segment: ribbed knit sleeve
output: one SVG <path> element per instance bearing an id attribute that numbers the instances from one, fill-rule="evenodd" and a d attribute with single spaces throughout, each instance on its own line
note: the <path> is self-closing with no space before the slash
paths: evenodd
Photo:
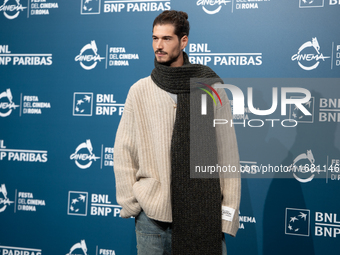
<path id="1" fill-rule="evenodd" d="M 176 113 L 176 105 L 167 92 L 159 88 L 152 80 L 150 76 L 138 81 L 131 87 L 127 97 L 123 115 L 117 131 L 114 149 L 114 169 L 116 180 L 116 192 L 117 202 L 122 206 L 121 217 L 137 216 L 142 208 L 149 218 L 161 221 L 168 222 L 172 222 L 170 189 L 171 177 L 171 167 L 170 154 L 171 140 Z"/>
<path id="2" fill-rule="evenodd" d="M 132 187 L 136 181 L 136 173 L 138 169 L 138 157 L 136 145 L 136 136 L 133 103 L 134 96 L 130 89 L 125 105 L 123 114 L 117 130 L 114 148 L 114 169 L 116 184 L 116 193 L 117 201 L 122 207 L 120 215 L 125 218 L 138 215 L 141 209 L 133 193 Z"/>
<path id="3" fill-rule="evenodd" d="M 221 166 L 230 166 L 230 170 L 233 166 L 236 172 L 227 173 L 223 173 L 220 179 L 223 199 L 222 202 L 222 206 L 226 206 L 235 210 L 232 221 L 222 220 L 222 232 L 235 236 L 239 228 L 239 209 L 241 193 L 241 189 L 240 166 L 238 148 L 234 127 L 229 125 L 232 118 L 232 116 L 230 104 L 224 89 L 217 89 L 217 91 L 221 97 L 222 103 L 222 107 L 216 108 L 215 119 L 226 119 L 229 123 L 216 126 L 216 133 L 218 152 L 218 164 Z"/>

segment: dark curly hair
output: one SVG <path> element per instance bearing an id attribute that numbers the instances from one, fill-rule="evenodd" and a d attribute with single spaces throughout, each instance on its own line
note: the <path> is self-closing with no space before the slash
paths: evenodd
<path id="1" fill-rule="evenodd" d="M 180 40 L 184 35 L 189 36 L 189 33 L 190 27 L 188 19 L 188 15 L 186 12 L 171 10 L 167 10 L 165 11 L 164 11 L 156 17 L 153 23 L 153 29 L 155 25 L 159 25 L 170 24 L 174 26 L 175 28 L 175 33 L 178 37 Z"/>

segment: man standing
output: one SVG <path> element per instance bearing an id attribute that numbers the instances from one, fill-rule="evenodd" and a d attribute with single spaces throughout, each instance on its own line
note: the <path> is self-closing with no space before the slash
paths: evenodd
<path id="1" fill-rule="evenodd" d="M 205 79 L 207 88 L 214 83 L 223 81 L 207 66 L 190 64 L 187 54 L 183 50 L 188 43 L 189 25 L 187 13 L 172 10 L 162 12 L 153 22 L 153 47 L 155 54 L 155 67 L 150 76 L 140 80 L 131 87 L 127 97 L 123 115 L 117 131 L 114 149 L 114 165 L 117 201 L 122 207 L 121 216 L 127 218 L 132 216 L 136 217 L 136 229 L 138 254 L 146 255 L 161 254 L 226 254 L 226 250 L 223 232 L 235 236 L 238 229 L 238 216 L 240 197 L 240 178 L 205 178 L 201 179 L 190 178 L 190 142 L 196 142 L 196 137 L 190 137 L 190 78 L 210 78 L 211 82 Z M 225 125 L 218 125 L 216 129 L 209 126 L 209 135 L 213 131 L 209 139 L 197 141 L 201 146 L 208 145 L 208 152 L 202 154 L 213 155 L 211 162 L 226 166 L 233 166 L 239 169 L 239 157 L 234 129 Z M 227 97 L 223 89 L 216 89 L 221 98 L 221 106 L 208 105 L 208 115 L 212 118 L 231 119 L 231 111 Z M 209 148 L 216 146 L 218 153 L 210 153 Z"/>

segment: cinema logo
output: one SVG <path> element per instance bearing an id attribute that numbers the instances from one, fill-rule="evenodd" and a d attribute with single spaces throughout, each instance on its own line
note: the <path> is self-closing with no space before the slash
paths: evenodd
<path id="1" fill-rule="evenodd" d="M 18 107 L 20 106 L 18 105 L 16 105 L 13 101 L 13 97 L 10 89 L 7 89 L 7 90 L 1 93 L 0 94 L 0 117 L 5 117 L 9 116 L 12 112 L 14 110 Z"/>
<path id="2" fill-rule="evenodd" d="M 87 255 L 87 247 L 85 241 L 86 240 L 81 240 L 80 242 L 73 245 L 70 249 L 69 253 L 65 254 L 68 255 L 75 255 L 82 254 Z"/>
<path id="3" fill-rule="evenodd" d="M 85 240 L 81 240 L 80 242 L 74 244 L 70 249 L 69 253 L 65 254 L 68 255 L 78 255 L 82 254 L 84 255 L 88 255 L 88 249 Z M 99 248 L 97 244 L 96 249 L 96 254 L 101 255 L 116 255 L 115 250 Z"/>
<path id="4" fill-rule="evenodd" d="M 72 155 L 71 153 L 70 159 L 75 161 L 75 163 L 78 167 L 82 169 L 86 169 L 90 167 L 92 165 L 93 161 L 95 161 L 98 159 L 100 159 L 100 157 L 96 157 L 96 156 L 93 152 L 93 148 L 90 139 L 87 139 L 86 142 L 81 143 L 76 149 L 74 153 Z"/>
<path id="5" fill-rule="evenodd" d="M 196 44 L 191 43 L 189 46 L 189 61 L 193 64 L 200 64 L 207 65 L 212 62 L 214 66 L 258 66 L 262 65 L 262 53 L 212 53 L 208 47 L 208 43 Z"/>
<path id="6" fill-rule="evenodd" d="M 15 5 L 13 0 L 3 0 L 3 4 L 0 7 L 0 12 L 2 11 L 4 15 L 6 18 L 11 20 L 16 18 L 19 16 L 20 12 L 25 10 L 28 7 L 23 7 L 19 0 L 15 0 Z"/>
<path id="7" fill-rule="evenodd" d="M 0 247 L 0 254 L 3 255 L 42 255 L 42 250 L 40 249 L 25 248 L 19 247 L 1 246 Z"/>
<path id="8" fill-rule="evenodd" d="M 0 117 L 5 117 L 9 116 L 12 112 L 14 110 L 19 106 L 22 111 L 20 110 L 19 116 L 21 116 L 21 113 L 26 114 L 42 114 L 42 109 L 48 109 L 52 108 L 50 102 L 40 102 L 38 96 L 28 95 L 20 95 L 20 105 L 16 105 L 13 101 L 13 96 L 10 89 L 7 89 L 7 90 L 1 93 L 0 94 Z"/>
<path id="9" fill-rule="evenodd" d="M 12 200 L 11 202 L 7 196 L 8 195 L 7 190 L 5 184 L 1 184 L 0 191 L 0 213 L 4 212 L 6 210 L 7 206 L 9 206 L 13 203 L 14 203 Z"/>
<path id="10" fill-rule="evenodd" d="M 92 193 L 90 196 L 91 200 L 90 201 L 90 215 L 95 216 L 102 216 L 106 217 L 111 215 L 114 217 L 120 217 L 121 206 L 112 204 L 112 203 L 109 199 L 109 194 L 98 194 Z M 68 215 L 81 216 L 87 216 L 88 210 L 87 203 L 88 205 L 88 192 L 73 191 L 69 191 L 68 200 Z"/>
<path id="11" fill-rule="evenodd" d="M 10 65 L 17 66 L 21 65 L 36 66 L 48 65 L 46 66 L 52 65 L 52 54 L 43 54 L 37 53 L 39 54 L 25 53 L 12 53 L 9 49 L 9 45 L 0 45 L 0 65 Z"/>
<path id="12" fill-rule="evenodd" d="M 0 161 L 5 160 L 9 161 L 30 162 L 44 163 L 47 162 L 48 158 L 48 151 L 36 150 L 15 149 L 7 149 L 7 148 L 4 143 L 4 140 L 0 140 Z"/>
<path id="13" fill-rule="evenodd" d="M 307 150 L 306 153 L 302 153 L 297 156 L 293 161 L 293 163 L 288 167 L 292 170 L 294 178 L 301 183 L 306 183 L 312 181 L 316 175 L 316 174 L 320 174 L 322 172 L 326 172 L 326 169 L 322 166 L 314 164 L 315 163 L 315 159 L 312 150 Z"/>
<path id="14" fill-rule="evenodd" d="M 198 0 L 196 4 L 198 5 L 196 6 L 202 6 L 202 10 L 206 13 L 210 15 L 216 14 L 217 13 L 221 10 L 223 6 L 225 6 L 230 3 L 231 3 L 231 1 L 221 0 Z"/>
<path id="15" fill-rule="evenodd" d="M 95 97 L 96 100 L 95 105 L 95 115 L 107 115 L 111 116 L 115 114 L 122 115 L 124 108 L 124 104 L 119 104 L 114 98 L 114 94 L 96 94 Z M 93 116 L 93 104 L 94 96 L 92 92 L 75 92 L 73 96 L 73 116 Z"/>
<path id="16" fill-rule="evenodd" d="M 320 51 L 320 46 L 316 37 L 315 37 L 311 39 L 313 40 L 312 41 L 308 41 L 303 44 L 302 45 L 298 50 L 297 54 L 294 54 L 291 58 L 292 61 L 297 61 L 299 66 L 304 70 L 309 71 L 316 69 L 319 66 L 321 59 L 324 63 L 325 59 L 327 59 L 331 57 L 329 56 L 324 56 Z"/>
<path id="17" fill-rule="evenodd" d="M 83 69 L 87 70 L 91 70 L 95 68 L 96 67 L 98 62 L 102 62 L 100 61 L 106 58 L 100 56 L 98 53 L 98 49 L 95 41 L 93 40 L 92 39 L 91 43 L 87 44 L 80 50 L 80 54 L 75 57 L 75 61 L 80 63 L 80 65 Z"/>

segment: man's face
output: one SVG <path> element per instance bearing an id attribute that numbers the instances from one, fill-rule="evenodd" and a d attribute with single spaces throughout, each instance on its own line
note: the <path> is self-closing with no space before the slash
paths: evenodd
<path id="1" fill-rule="evenodd" d="M 180 66 L 183 64 L 183 60 L 182 49 L 184 49 L 188 41 L 188 37 L 184 36 L 179 40 L 178 36 L 174 33 L 175 29 L 174 25 L 168 24 L 162 25 L 155 25 L 153 29 L 153 48 L 157 61 L 160 63 L 168 64 L 173 67 Z"/>

